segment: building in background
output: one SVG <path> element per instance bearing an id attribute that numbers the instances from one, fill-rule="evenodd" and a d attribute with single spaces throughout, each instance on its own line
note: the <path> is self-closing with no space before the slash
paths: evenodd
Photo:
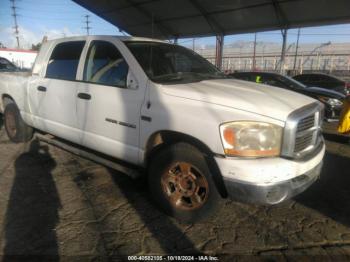
<path id="1" fill-rule="evenodd" d="M 12 49 L 6 48 L 0 48 L 0 57 L 3 57 L 7 59 L 16 65 L 20 68 L 24 68 L 29 69 L 33 66 L 35 59 L 37 55 L 37 51 L 29 50 Z"/>

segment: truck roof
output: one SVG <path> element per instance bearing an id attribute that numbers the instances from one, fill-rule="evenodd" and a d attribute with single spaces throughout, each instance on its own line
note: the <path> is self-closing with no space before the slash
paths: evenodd
<path id="1" fill-rule="evenodd" d="M 91 35 L 87 36 L 75 36 L 62 38 L 58 38 L 47 41 L 48 43 L 57 42 L 59 41 L 62 42 L 62 40 L 68 41 L 81 40 L 86 40 L 99 38 L 102 39 L 108 39 L 115 38 L 121 41 L 146 41 L 159 42 L 166 43 L 165 41 L 157 39 L 148 38 L 142 37 L 126 36 L 122 36 L 104 35 Z"/>

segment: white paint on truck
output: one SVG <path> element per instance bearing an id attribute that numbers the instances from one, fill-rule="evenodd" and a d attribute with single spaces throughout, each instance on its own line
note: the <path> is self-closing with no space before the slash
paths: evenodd
<path id="1" fill-rule="evenodd" d="M 214 79 L 208 78 L 196 81 L 181 79 L 186 75 L 181 72 L 169 82 L 159 82 L 148 77 L 155 72 L 145 72 L 144 67 L 128 47 L 128 43 L 157 43 L 168 44 L 152 39 L 128 37 L 89 36 L 60 39 L 44 43 L 36 60 L 32 73 L 1 73 L 0 92 L 1 98 L 10 97 L 17 105 L 26 124 L 35 128 L 72 142 L 116 158 L 141 166 L 146 166 L 147 146 L 149 140 L 157 133 L 167 131 L 183 135 L 194 140 L 207 148 L 216 163 L 229 195 L 235 198 L 237 194 L 245 200 L 273 204 L 295 195 L 310 186 L 319 176 L 325 149 L 322 137 L 319 130 L 321 123 L 321 108 L 317 102 L 310 98 L 284 89 L 231 79 L 220 78 Z M 283 134 L 280 153 L 271 157 L 251 157 L 243 155 L 231 155 L 225 151 L 220 127 L 225 123 L 241 123 L 262 123 L 280 128 Z M 73 42 L 81 42 L 83 46 L 74 77 L 68 80 L 57 77 L 48 77 L 48 66 L 55 61 L 53 53 L 57 46 Z M 106 48 L 114 48 L 120 52 L 121 58 L 109 63 L 106 67 L 87 78 L 86 74 L 98 66 L 99 60 L 91 62 L 88 58 L 100 44 Z M 120 63 L 125 63 L 128 68 L 125 86 L 121 87 L 94 82 L 94 79 L 104 79 L 98 75 L 118 64 L 118 70 L 122 70 Z M 298 152 L 297 147 L 302 143 L 298 139 L 308 134 L 313 135 L 309 146 Z M 316 117 L 310 128 L 306 130 L 300 130 L 310 117 Z M 0 110 L 4 112 L 4 99 L 0 99 Z M 68 52 L 65 59 L 68 67 L 71 61 Z M 169 70 L 160 65 L 159 70 Z M 259 130 L 255 130 L 260 137 Z"/>

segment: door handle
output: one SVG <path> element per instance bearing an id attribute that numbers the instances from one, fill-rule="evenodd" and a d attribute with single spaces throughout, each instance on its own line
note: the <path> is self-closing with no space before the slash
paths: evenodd
<path id="1" fill-rule="evenodd" d="M 47 91 L 47 88 L 43 86 L 38 86 L 37 89 L 38 91 L 45 92 Z"/>
<path id="2" fill-rule="evenodd" d="M 78 98 L 86 100 L 90 100 L 91 99 L 91 95 L 86 93 L 78 93 Z"/>

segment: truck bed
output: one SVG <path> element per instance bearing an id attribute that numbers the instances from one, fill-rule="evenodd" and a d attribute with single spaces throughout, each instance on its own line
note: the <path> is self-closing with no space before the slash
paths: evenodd
<path id="1" fill-rule="evenodd" d="M 31 72 L 1 72 L 0 75 L 0 113 L 3 113 L 4 109 L 3 100 L 4 97 L 12 97 L 17 103 L 20 109 L 24 108 L 23 107 L 23 102 L 25 92 L 25 88 L 29 79 L 31 75 Z"/>

